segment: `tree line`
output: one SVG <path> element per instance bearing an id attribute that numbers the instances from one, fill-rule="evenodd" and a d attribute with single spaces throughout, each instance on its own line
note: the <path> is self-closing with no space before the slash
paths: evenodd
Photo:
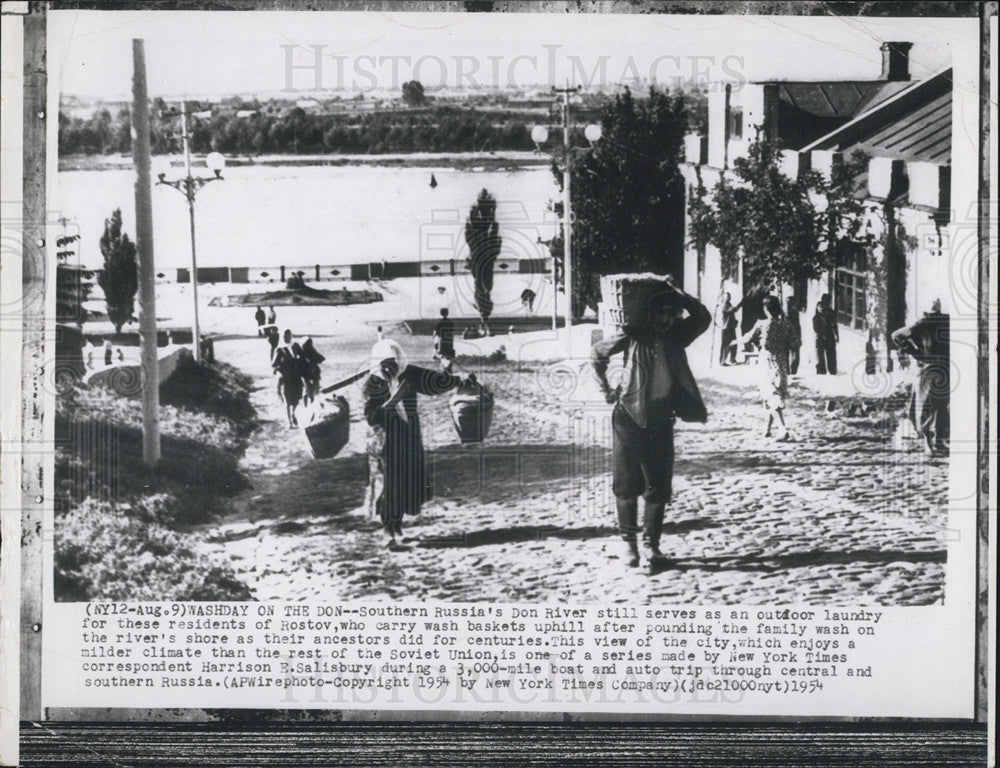
<path id="1" fill-rule="evenodd" d="M 280 114 L 259 111 L 248 117 L 238 117 L 235 110 L 218 112 L 207 118 L 190 118 L 191 151 L 198 154 L 215 151 L 235 155 L 284 154 L 376 154 L 443 151 L 456 152 L 503 150 L 531 150 L 530 127 L 538 119 L 515 111 L 485 112 L 451 106 L 432 107 L 423 110 L 375 111 L 364 113 L 315 113 L 296 106 Z M 115 116 L 106 108 L 97 111 L 88 119 L 59 114 L 59 151 L 62 156 L 77 154 L 94 155 L 131 152 L 130 109 L 121 107 Z M 154 104 L 151 126 L 151 147 L 154 154 L 169 154 L 179 151 L 179 119 L 156 109 Z"/>
<path id="2" fill-rule="evenodd" d="M 529 135 L 535 123 L 558 123 L 557 115 L 547 116 L 497 104 L 486 110 L 473 104 L 424 104 L 421 90 L 412 86 L 399 109 L 380 106 L 373 110 L 312 111 L 274 101 L 227 99 L 220 104 L 190 103 L 191 150 L 198 155 L 214 151 L 232 155 L 287 154 L 376 154 L 422 152 L 457 152 L 510 150 L 529 151 L 535 148 Z M 59 155 L 99 155 L 131 152 L 130 107 L 124 106 L 113 112 L 107 107 L 98 108 L 87 118 L 59 111 Z M 179 151 L 179 114 L 160 98 L 151 100 L 151 147 L 154 154 L 171 154 Z M 706 108 L 704 94 L 696 91 L 677 95 L 688 105 L 695 129 L 702 123 Z M 583 111 L 590 112 L 606 99 L 591 95 Z M 193 117 L 198 111 L 212 111 L 211 116 Z M 582 122 L 587 116 L 581 113 L 573 118 Z M 253 112 L 248 116 L 239 116 L 240 111 Z"/>

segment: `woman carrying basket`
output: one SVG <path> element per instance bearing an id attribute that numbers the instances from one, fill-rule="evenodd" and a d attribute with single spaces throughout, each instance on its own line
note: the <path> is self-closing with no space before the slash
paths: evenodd
<path id="1" fill-rule="evenodd" d="M 393 340 L 383 339 L 372 347 L 370 373 L 364 384 L 364 415 L 372 430 L 369 441 L 370 468 L 374 475 L 370 479 L 369 496 L 389 537 L 389 547 L 398 547 L 397 536 L 402 539 L 402 516 L 419 514 L 423 503 L 432 499 L 433 491 L 426 465 L 417 405 L 417 395 L 442 395 L 463 385 L 463 378 L 443 372 L 405 364 L 401 348 Z M 381 478 L 381 489 L 376 489 Z"/>

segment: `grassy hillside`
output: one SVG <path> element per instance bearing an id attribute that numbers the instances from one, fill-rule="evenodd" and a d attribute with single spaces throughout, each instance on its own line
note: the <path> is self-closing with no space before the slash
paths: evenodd
<path id="1" fill-rule="evenodd" d="M 142 463 L 141 402 L 101 389 L 75 388 L 59 398 L 56 419 L 55 595 L 57 600 L 239 600 L 251 598 L 250 590 L 236 578 L 228 562 L 211 559 L 198 552 L 199 536 L 190 529 L 226 511 L 230 498 L 249 485 L 237 463 L 256 424 L 256 413 L 250 402 L 250 380 L 226 364 L 200 365 L 188 360 L 161 386 L 161 461 L 152 471 Z"/>

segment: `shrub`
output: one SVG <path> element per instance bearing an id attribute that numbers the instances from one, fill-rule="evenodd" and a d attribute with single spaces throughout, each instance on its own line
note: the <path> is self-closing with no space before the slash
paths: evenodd
<path id="1" fill-rule="evenodd" d="M 59 518 L 55 538 L 55 592 L 59 600 L 252 600 L 251 590 L 238 578 L 231 564 L 196 551 L 201 538 L 194 534 L 178 534 L 159 523 L 162 517 L 170 514 L 171 505 L 165 499 L 154 497 L 131 503 L 111 503 L 87 499 Z"/>
<path id="2" fill-rule="evenodd" d="M 257 415 L 250 396 L 253 385 L 251 378 L 229 364 L 218 362 L 213 363 L 197 362 L 191 356 L 183 356 L 179 361 L 173 374 L 162 383 L 160 389 L 161 404 L 172 405 L 210 415 L 224 418 L 232 423 L 240 435 L 247 436 L 257 425 Z"/>
<path id="3" fill-rule="evenodd" d="M 486 355 L 472 355 L 464 354 L 456 356 L 455 363 L 459 365 L 492 364 L 507 362 L 506 350 L 504 346 L 500 346 L 490 354 Z"/>
<path id="4" fill-rule="evenodd" d="M 154 471 L 147 468 L 142 461 L 141 407 L 138 401 L 120 398 L 99 389 L 75 391 L 74 399 L 59 401 L 56 417 L 56 440 L 59 447 L 55 465 L 56 495 L 65 503 L 80 502 L 88 495 L 107 500 L 133 501 L 150 494 L 168 493 L 175 497 L 178 512 L 173 516 L 172 524 L 191 524 L 205 522 L 225 507 L 224 499 L 248 487 L 248 481 L 239 470 L 238 461 L 244 442 L 234 425 L 227 420 L 169 406 L 161 407 L 161 459 Z"/>
<path id="5" fill-rule="evenodd" d="M 228 497 L 249 486 L 237 462 L 257 421 L 250 399 L 251 379 L 226 364 L 201 365 L 188 358 L 162 386 L 160 414 L 161 460 L 154 470 L 142 462 L 142 407 L 139 400 L 121 397 L 102 388 L 75 387 L 58 397 L 55 424 L 57 450 L 55 466 L 57 517 L 55 544 L 55 593 L 58 600 L 245 600 L 253 597 L 228 561 L 210 557 L 200 550 L 201 536 L 176 528 L 207 521 L 225 509 Z"/>

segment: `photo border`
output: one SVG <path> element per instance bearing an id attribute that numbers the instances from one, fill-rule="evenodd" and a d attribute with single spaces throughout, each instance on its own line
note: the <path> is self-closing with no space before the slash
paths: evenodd
<path id="1" fill-rule="evenodd" d="M 987 249 L 990 237 L 990 193 L 995 190 L 989 148 L 990 101 L 984 94 L 995 93 L 995 62 L 990 59 L 990 24 L 996 25 L 997 2 L 901 2 L 890 4 L 835 2 L 654 2 L 650 0 L 613 0 L 609 2 L 452 2 L 448 0 L 353 2 L 345 0 L 245 0 L 185 2 L 44 2 L 33 0 L 24 15 L 23 250 L 21 333 L 22 444 L 45 444 L 41 380 L 45 349 L 45 308 L 46 90 L 46 10 L 69 6 L 80 10 L 306 10 L 681 13 L 745 13 L 783 15 L 961 16 L 980 18 L 981 70 L 979 197 L 979 295 L 977 557 L 976 717 L 973 721 L 781 722 L 762 716 L 749 723 L 722 717 L 704 718 L 720 722 L 663 721 L 631 716 L 620 722 L 604 718 L 563 717 L 562 724 L 520 713 L 493 723 L 471 713 L 419 713 L 420 722 L 390 722 L 375 714 L 371 720 L 346 723 L 265 722 L 248 720 L 242 723 L 41 722 L 41 571 L 44 451 L 23 451 L 21 476 L 20 639 L 22 764 L 36 764 L 58 759 L 93 765 L 118 764 L 158 756 L 175 763 L 195 759 L 201 765 L 232 764 L 234 735 L 249 760 L 349 760 L 352 765 L 443 761 L 452 754 L 478 764 L 621 762 L 670 755 L 674 764 L 761 765 L 782 755 L 804 765 L 821 758 L 826 765 L 861 765 L 875 757 L 918 765 L 947 760 L 949 765 L 985 764 L 992 644 L 990 543 L 997 534 L 989 519 L 991 499 L 995 499 L 995 425 L 989 422 L 997 360 L 990 356 L 997 318 L 989 316 L 993 285 Z M 454 720 L 456 714 L 471 718 L 463 722 L 429 722 L 431 714 Z M 414 713 L 382 713 L 399 719 Z M 100 720 L 115 716 L 106 710 Z"/>

